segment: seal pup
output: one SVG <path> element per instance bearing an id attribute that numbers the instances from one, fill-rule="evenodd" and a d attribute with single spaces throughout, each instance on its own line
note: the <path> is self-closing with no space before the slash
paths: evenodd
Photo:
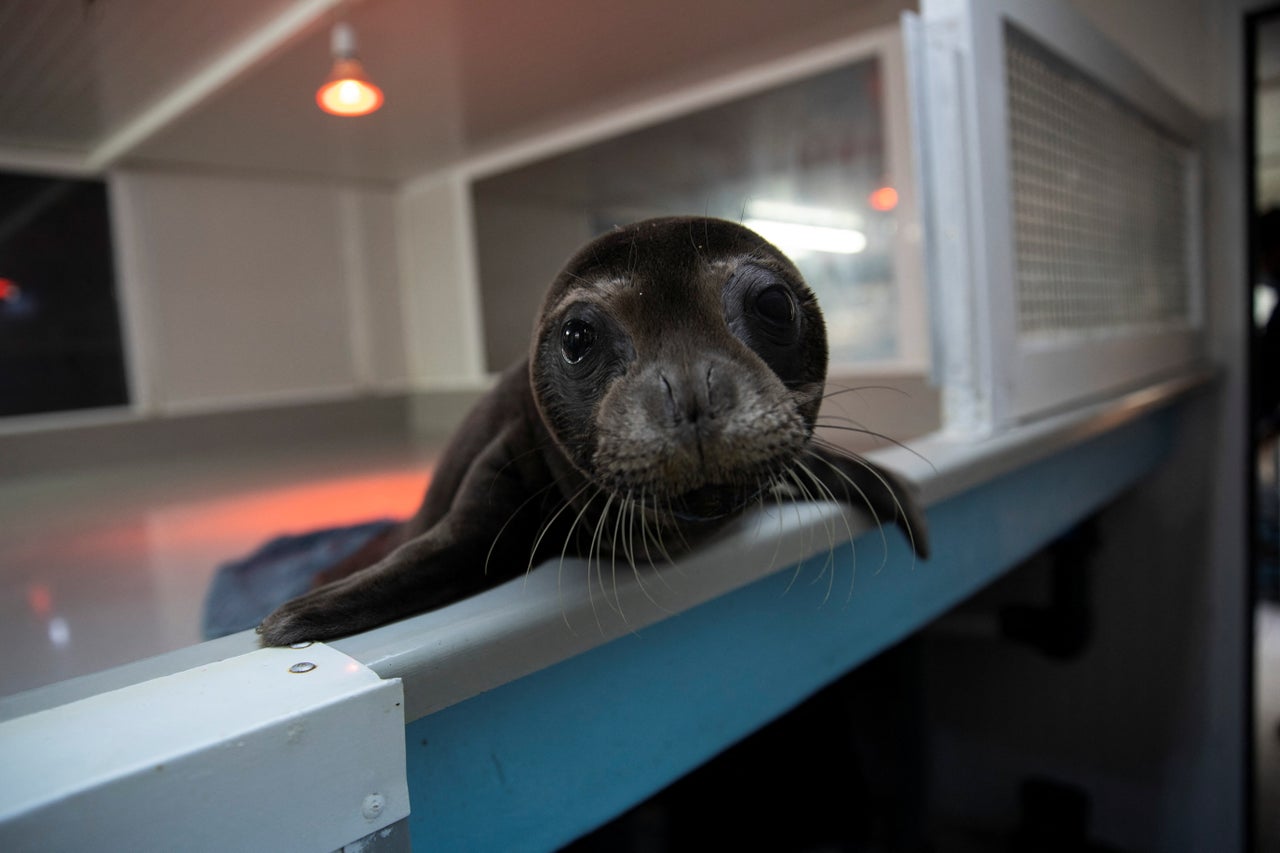
<path id="1" fill-rule="evenodd" d="M 750 505 L 782 499 L 833 499 L 867 511 L 878 523 L 896 521 L 922 559 L 929 552 L 923 514 L 903 481 L 867 461 L 814 442 L 815 421 L 824 392 L 828 355 L 825 325 L 814 295 L 790 260 L 756 233 L 736 223 L 710 218 L 676 217 L 641 221 L 594 239 L 575 254 L 551 284 L 542 306 L 527 359 L 504 372 L 493 389 L 475 405 L 446 447 L 421 505 L 413 517 L 322 576 L 323 585 L 277 608 L 257 628 L 265 645 L 336 638 L 445 605 L 512 578 L 550 555 L 612 556 L 633 566 L 686 550 Z"/>

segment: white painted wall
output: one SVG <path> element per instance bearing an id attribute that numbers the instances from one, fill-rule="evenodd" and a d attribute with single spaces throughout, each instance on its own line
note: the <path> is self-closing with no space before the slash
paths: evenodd
<path id="1" fill-rule="evenodd" d="M 325 182 L 198 174 L 131 169 L 111 175 L 119 264 L 138 400 L 143 411 L 164 413 L 340 397 L 364 391 L 402 387 L 407 377 L 400 317 L 400 294 L 393 194 L 387 190 Z"/>
<path id="2" fill-rule="evenodd" d="M 1209 114 L 1221 109 L 1221 98 L 1212 76 L 1202 62 L 1188 61 L 1192 57 L 1208 59 L 1209 18 L 1212 12 L 1225 10 L 1231 4 L 1204 0 L 1130 0 L 1126 2 L 1111 0 L 1068 0 L 1102 33 L 1124 48 L 1135 60 L 1158 78 L 1162 84 L 1201 114 Z"/>
<path id="3" fill-rule="evenodd" d="M 497 372 L 525 356 L 529 349 L 534 322 L 539 313 L 546 289 L 567 261 L 563 247 L 584 245 L 593 235 L 590 221 L 583 209 L 554 203 L 516 200 L 481 191 L 476 195 L 477 215 L 477 245 L 483 278 L 481 289 L 485 358 L 488 369 Z"/>
<path id="4" fill-rule="evenodd" d="M 352 186 L 340 190 L 341 232 L 344 242 L 344 277 L 348 294 L 349 322 L 357 379 L 361 388 L 393 391 L 402 389 L 409 383 L 403 324 L 404 303 L 401 291 L 395 199 L 394 192 Z"/>
<path id="5" fill-rule="evenodd" d="M 415 182 L 401 189 L 396 205 L 407 364 L 409 378 L 414 387 L 425 390 L 467 388 L 482 385 L 486 377 L 483 353 L 470 195 L 464 180 L 460 175 L 444 176 L 436 180 Z"/>

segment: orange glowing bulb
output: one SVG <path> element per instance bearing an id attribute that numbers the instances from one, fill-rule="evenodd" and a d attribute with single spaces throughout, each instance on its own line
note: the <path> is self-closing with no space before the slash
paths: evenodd
<path id="1" fill-rule="evenodd" d="M 892 186 L 885 186 L 877 189 L 870 194 L 869 199 L 870 206 L 875 210 L 885 212 L 893 210 L 897 206 L 898 200 L 898 193 Z"/>
<path id="2" fill-rule="evenodd" d="M 317 90 L 316 99 L 320 108 L 330 114 L 341 116 L 360 116 L 374 112 L 382 106 L 384 97 L 380 88 L 369 82 L 359 62 L 350 58 L 337 60 L 328 81 Z"/>

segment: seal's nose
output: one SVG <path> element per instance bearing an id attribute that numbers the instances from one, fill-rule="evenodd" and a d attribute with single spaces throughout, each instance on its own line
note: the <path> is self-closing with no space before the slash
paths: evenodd
<path id="1" fill-rule="evenodd" d="M 691 363 L 683 362 L 674 368 L 661 372 L 658 377 L 663 387 L 664 408 L 669 423 L 676 427 L 714 429 L 713 423 L 737 404 L 738 392 L 735 383 L 731 380 L 732 372 L 714 359 L 701 359 Z"/>

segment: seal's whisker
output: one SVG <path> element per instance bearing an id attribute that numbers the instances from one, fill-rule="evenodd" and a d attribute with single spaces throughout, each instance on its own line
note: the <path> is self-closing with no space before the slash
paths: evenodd
<path id="1" fill-rule="evenodd" d="M 524 575 L 526 584 L 533 567 L 533 563 L 542 539 L 557 519 L 583 492 L 592 487 L 590 483 L 586 483 L 571 496 L 543 526 L 530 552 L 530 558 Z M 563 551 L 560 566 L 557 572 L 557 598 L 560 604 L 562 619 L 570 632 L 576 636 L 577 632 L 570 622 L 564 603 L 562 583 Z"/>
<path id="2" fill-rule="evenodd" d="M 789 591 L 799 577 L 805 561 L 803 557 L 796 562 L 792 576 L 784 591 L 784 595 Z M 800 504 L 796 500 L 789 503 L 795 514 L 798 525 L 803 525 L 803 518 L 800 512 Z M 794 476 L 789 468 L 785 473 L 794 481 Z M 809 552 L 809 545 L 805 545 L 801 547 L 803 553 Z M 805 493 L 802 486 L 800 486 L 800 497 L 803 497 Z"/>
<path id="3" fill-rule="evenodd" d="M 822 399 L 831 399 L 846 394 L 853 393 L 860 397 L 863 391 L 886 391 L 895 393 L 904 398 L 911 399 L 912 395 L 908 392 L 896 386 L 888 385 L 869 385 L 849 386 L 841 385 L 827 381 Z M 860 403 L 868 402 L 860 399 Z"/>
<path id="4" fill-rule="evenodd" d="M 610 547 L 611 567 L 611 579 L 615 604 L 615 610 L 623 620 L 624 624 L 629 624 L 623 611 L 619 595 L 617 579 L 617 562 L 618 536 L 627 512 L 628 506 L 631 501 L 629 494 L 624 494 L 621 500 L 619 508 L 615 511 L 612 540 Z"/>
<path id="5" fill-rule="evenodd" d="M 565 559 L 569 548 L 569 544 L 576 532 L 579 523 L 582 519 L 593 501 L 604 491 L 597 487 L 596 491 L 585 501 L 571 522 L 562 547 L 557 576 L 557 586 L 559 590 L 563 572 Z M 600 633 L 604 633 L 594 601 L 591 577 L 590 551 L 588 550 L 586 562 L 587 588 L 589 602 L 595 622 Z"/>
<path id="6" fill-rule="evenodd" d="M 794 466 L 788 469 L 788 475 L 795 484 L 804 502 L 815 503 L 823 502 L 823 498 L 819 495 L 815 495 L 814 491 L 802 480 L 797 476 Z M 805 547 L 806 552 L 812 552 L 814 548 L 814 539 L 818 534 L 816 528 L 811 528 L 810 538 Z M 824 519 L 823 526 L 827 531 L 829 544 L 832 540 L 832 536 L 829 519 Z M 815 581 L 821 578 L 823 573 L 820 573 Z"/>
<path id="7" fill-rule="evenodd" d="M 561 547 L 561 556 L 556 574 L 556 590 L 561 589 L 561 583 L 564 573 L 564 559 L 568 554 L 568 545 L 577 531 L 577 527 L 593 501 L 603 492 L 603 488 L 595 487 L 595 492 L 583 502 L 564 534 L 564 542 Z M 604 633 L 604 629 L 600 625 L 600 616 L 595 611 L 595 598 L 591 588 L 591 554 L 589 550 L 586 559 L 586 597 L 591 606 L 591 615 L 595 616 L 595 626 L 600 629 L 600 633 Z M 564 610 L 562 598 L 561 613 Z"/>
<path id="8" fill-rule="evenodd" d="M 616 496 L 613 492 L 609 492 L 607 500 L 599 515 L 588 551 L 588 581 L 590 585 L 590 561 L 594 553 L 596 561 L 596 577 L 601 588 L 602 597 L 614 612 L 621 614 L 613 603 L 609 603 L 608 592 L 603 576 L 603 561 L 604 551 L 603 530 L 606 524 L 609 512 Z"/>
<path id="9" fill-rule="evenodd" d="M 574 501 L 588 489 L 594 486 L 590 483 L 586 483 L 572 495 L 564 501 L 560 507 L 541 528 L 530 550 L 529 560 L 525 572 L 526 578 L 533 568 L 534 562 L 543 538 L 562 513 L 572 505 Z"/>
<path id="10" fill-rule="evenodd" d="M 825 494 L 830 501 L 838 506 L 843 507 L 834 493 L 802 460 L 797 460 L 796 465 L 814 484 L 816 489 Z M 844 525 L 851 552 L 854 548 L 853 540 L 854 534 L 847 517 L 841 509 L 838 522 Z M 834 579 L 835 553 L 837 546 L 835 539 L 835 530 L 836 522 L 833 520 L 831 527 L 832 532 L 831 551 L 831 558 L 833 565 L 833 581 Z M 851 569 L 851 589 L 853 582 L 853 574 L 856 570 L 856 564 Z"/>
<path id="11" fill-rule="evenodd" d="M 767 571 L 771 573 L 775 569 L 780 550 L 782 538 L 781 533 L 783 528 L 782 521 L 782 512 L 777 512 L 777 518 L 778 530 L 774 537 L 775 541 L 775 546 L 769 562 Z M 761 509 L 768 515 L 765 496 L 767 491 L 773 491 L 778 489 L 780 485 L 778 475 L 773 475 L 769 480 L 765 488 L 761 489 L 758 498 Z"/>
<path id="12" fill-rule="evenodd" d="M 493 486 L 497 484 L 501 479 L 501 475 L 505 474 L 507 470 L 517 463 L 531 456 L 544 453 L 548 450 L 549 445 L 545 443 L 540 443 L 520 453 L 513 455 L 507 462 L 497 469 L 495 476 L 491 479 L 489 489 L 489 494 L 492 495 Z M 545 488 L 555 485 L 560 481 L 554 480 L 542 488 Z"/>
<path id="13" fill-rule="evenodd" d="M 823 522 L 823 527 L 827 530 L 828 540 L 827 558 L 824 562 L 821 571 L 809 582 L 816 585 L 825 575 L 828 585 L 828 589 L 823 601 L 824 605 L 829 596 L 834 574 L 834 535 L 830 519 L 826 518 Z M 807 500 L 817 502 L 822 494 L 817 495 L 801 480 L 793 468 L 788 472 L 797 487 Z M 812 539 L 806 549 L 806 551 L 812 551 Z M 821 483 L 815 481 L 814 486 L 820 489 Z"/>
<path id="14" fill-rule="evenodd" d="M 674 525 L 676 533 L 680 540 L 680 552 L 684 553 L 691 549 L 691 546 L 684 534 L 682 527 L 679 525 Z M 669 516 L 674 516 L 674 513 L 670 498 L 668 499 L 667 506 Z"/>
<path id="15" fill-rule="evenodd" d="M 916 540 L 912 519 L 896 490 L 885 476 L 873 466 L 855 454 L 844 454 L 847 459 L 868 471 L 884 488 L 888 493 L 894 504 L 896 515 L 902 522 L 902 527 L 906 534 L 911 547 L 912 557 L 912 568 L 916 563 L 916 555 L 919 551 Z M 848 481 L 848 476 L 828 460 L 823 459 L 838 473 Z M 887 541 L 883 541 L 886 552 L 886 562 L 888 545 Z M 882 541 L 884 536 L 882 527 Z"/>
<path id="16" fill-rule="evenodd" d="M 664 538 L 664 532 L 660 522 L 655 522 L 655 536 L 658 541 L 658 545 L 664 558 L 677 575 L 684 576 L 684 570 L 681 564 L 675 560 L 667 546 Z M 674 525 L 683 546 L 677 549 L 677 553 L 683 553 L 688 550 L 688 544 L 679 525 Z M 666 501 L 667 507 L 667 517 L 675 517 L 674 508 L 669 496 Z"/>
<path id="17" fill-rule="evenodd" d="M 876 524 L 881 539 L 882 551 L 881 562 L 874 573 L 878 574 L 887 563 L 889 546 L 884 527 L 884 522 L 879 516 L 866 492 L 845 472 L 832 462 L 819 454 L 810 452 L 810 456 L 826 464 L 833 472 L 847 483 L 860 497 Z M 914 538 L 911 533 L 911 525 L 892 487 L 872 466 L 854 456 L 848 456 L 849 461 L 859 464 L 875 476 L 890 495 L 899 513 L 904 520 L 904 528 L 913 547 L 913 566 L 914 564 Z"/>
<path id="18" fill-rule="evenodd" d="M 637 513 L 643 512 L 643 507 L 641 503 L 641 499 L 633 498 L 627 528 L 627 552 L 628 560 L 633 572 L 638 576 L 639 570 L 637 560 L 635 535 L 637 524 Z"/>
<path id="19" fill-rule="evenodd" d="M 937 474 L 938 470 L 932 461 L 908 445 L 885 434 L 862 428 L 845 426 L 837 424 L 815 422 L 815 428 L 838 430 L 863 434 L 880 439 L 904 450 L 911 454 L 926 464 Z M 815 435 L 812 440 L 816 444 L 830 450 L 838 455 L 853 457 L 857 455 L 843 448 L 820 436 Z"/>
<path id="20" fill-rule="evenodd" d="M 647 560 L 651 568 L 656 572 L 656 567 L 654 564 L 653 557 L 649 542 L 648 529 L 648 523 L 646 509 L 646 500 L 645 489 L 641 489 L 639 504 L 639 524 L 641 539 L 641 547 L 643 548 L 644 556 Z"/>
<path id="21" fill-rule="evenodd" d="M 641 516 L 641 532 L 644 550 L 652 572 L 659 582 L 670 591 L 674 591 L 663 575 L 654 561 L 653 554 L 655 547 L 661 552 L 666 552 L 662 545 L 659 531 L 655 531 L 651 537 L 649 529 L 649 522 L 643 510 L 644 499 L 645 495 L 642 489 L 641 498 L 642 507 Z M 670 563 L 670 556 L 666 557 Z"/>
<path id="22" fill-rule="evenodd" d="M 863 434 L 876 439 L 888 440 L 886 436 L 871 429 L 864 423 L 843 415 L 819 415 L 814 422 L 814 429 L 838 429 Z"/>
<path id="23" fill-rule="evenodd" d="M 644 582 L 640 568 L 633 558 L 630 562 L 637 585 L 647 600 L 660 611 L 666 613 L 673 612 L 661 604 L 652 596 Z M 633 502 L 636 510 L 640 515 L 640 523 L 642 538 L 644 534 L 644 495 L 642 490 L 639 499 Z M 635 529 L 634 512 L 631 527 L 633 534 Z M 652 560 L 650 566 L 653 567 Z"/>
<path id="24" fill-rule="evenodd" d="M 846 606 L 852 599 L 853 589 L 856 576 L 856 544 L 854 543 L 855 535 L 846 514 L 842 511 L 840 515 L 840 519 L 846 530 L 848 545 L 850 552 L 850 581 L 848 594 L 846 600 Z M 817 487 L 826 494 L 833 503 L 841 504 L 835 495 L 803 461 L 797 460 L 795 464 Z M 837 545 L 833 540 L 831 549 L 833 561 Z"/>
<path id="25" fill-rule="evenodd" d="M 522 510 L 532 501 L 557 484 L 553 481 L 534 492 L 513 510 L 494 537 L 486 554 L 483 566 L 483 573 L 487 575 L 491 557 L 498 541 L 511 523 Z"/>

